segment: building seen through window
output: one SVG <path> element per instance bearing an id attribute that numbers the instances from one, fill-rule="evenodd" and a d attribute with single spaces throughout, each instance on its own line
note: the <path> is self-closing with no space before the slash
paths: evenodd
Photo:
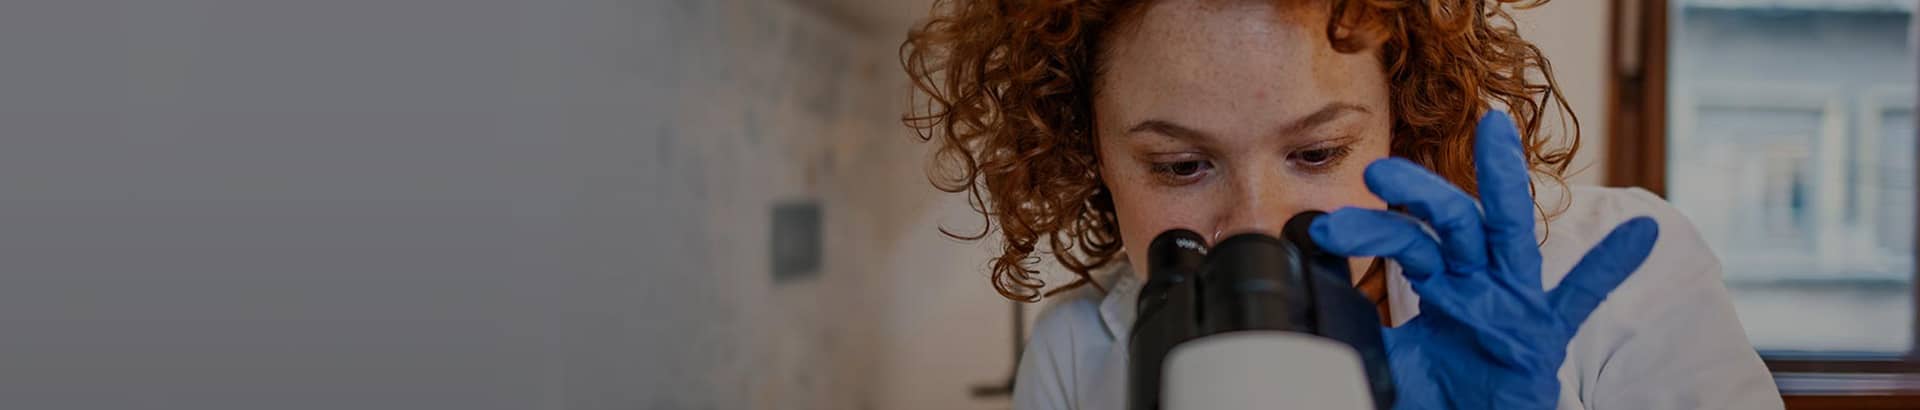
<path id="1" fill-rule="evenodd" d="M 1693 220 L 1720 256 L 1736 306 L 1754 344 L 1764 352 L 1889 355 L 1907 353 L 1914 344 L 1915 132 L 1914 124 L 1915 70 L 1911 32 L 1916 1 L 1902 0 L 1693 0 L 1675 2 L 1671 27 L 1667 197 Z"/>

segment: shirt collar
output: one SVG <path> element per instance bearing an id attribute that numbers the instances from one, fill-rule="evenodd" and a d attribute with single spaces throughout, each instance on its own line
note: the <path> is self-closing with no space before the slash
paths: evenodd
<path id="1" fill-rule="evenodd" d="M 1121 339 L 1128 334 L 1137 313 L 1136 306 L 1141 285 L 1141 280 L 1127 262 L 1117 262 L 1118 267 L 1109 274 L 1113 276 L 1108 282 L 1107 291 L 1099 306 L 1099 314 L 1110 338 Z"/>

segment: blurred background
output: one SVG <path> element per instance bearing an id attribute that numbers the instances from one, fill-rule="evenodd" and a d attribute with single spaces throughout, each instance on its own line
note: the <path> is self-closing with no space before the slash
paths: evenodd
<path id="1" fill-rule="evenodd" d="M 990 288 L 985 265 L 993 244 L 952 241 L 936 229 L 974 230 L 984 223 L 963 202 L 926 184 L 923 145 L 900 122 L 909 92 L 896 55 L 907 28 L 927 15 L 926 0 L 0 0 L 0 409 L 1006 409 L 1005 391 L 1025 326 L 1039 307 L 1010 304 Z M 1668 197 L 1695 221 L 1721 256 L 1744 323 L 1789 393 L 1813 397 L 1915 397 L 1915 84 L 1913 0 L 1563 0 L 1516 13 L 1523 32 L 1549 55 L 1586 136 L 1574 183 L 1645 187 Z"/>

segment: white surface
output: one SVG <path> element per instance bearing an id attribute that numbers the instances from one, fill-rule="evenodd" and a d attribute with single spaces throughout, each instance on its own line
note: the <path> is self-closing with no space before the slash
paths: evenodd
<path id="1" fill-rule="evenodd" d="M 1163 408 L 1169 410 L 1241 410 L 1274 409 L 1372 410 L 1374 406 L 1359 355 L 1354 349 L 1339 342 L 1307 334 L 1275 331 L 1244 331 L 1211 336 L 1182 343 L 1169 352 L 1164 365 Z"/>

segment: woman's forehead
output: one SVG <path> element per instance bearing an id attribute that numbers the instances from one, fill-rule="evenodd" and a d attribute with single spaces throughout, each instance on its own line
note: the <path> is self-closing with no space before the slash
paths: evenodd
<path id="1" fill-rule="evenodd" d="M 1170 0 L 1155 3 L 1120 24 L 1105 46 L 1097 105 L 1102 117 L 1189 116 L 1186 121 L 1216 123 L 1231 121 L 1250 115 L 1286 117 L 1288 113 L 1311 111 L 1333 101 L 1370 105 L 1386 100 L 1384 76 L 1373 53 L 1339 53 L 1327 38 L 1325 9 L 1310 7 L 1280 7 L 1269 1 L 1242 1 Z"/>
<path id="2" fill-rule="evenodd" d="M 1194 28 L 1190 24 L 1202 23 L 1211 25 L 1224 24 L 1238 24 L 1240 29 L 1262 30 L 1275 26 L 1296 26 L 1313 30 L 1324 30 L 1329 19 L 1331 3 L 1325 0 L 1150 0 L 1127 4 L 1118 10 L 1119 14 L 1113 15 L 1116 27 L 1129 28 L 1151 27 L 1181 31 Z"/>

